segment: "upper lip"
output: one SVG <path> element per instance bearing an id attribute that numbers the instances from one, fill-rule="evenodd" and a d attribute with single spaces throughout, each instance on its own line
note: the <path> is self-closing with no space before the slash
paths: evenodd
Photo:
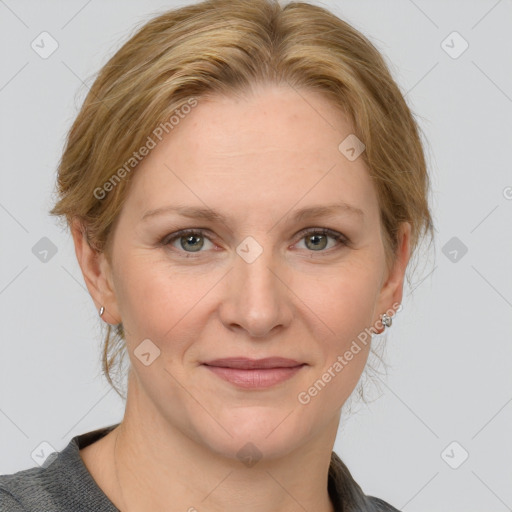
<path id="1" fill-rule="evenodd" d="M 202 363 L 209 366 L 215 366 L 219 367 L 243 369 L 250 369 L 265 368 L 263 369 L 273 368 L 294 367 L 302 365 L 306 363 L 301 363 L 295 360 L 279 357 L 272 357 L 260 359 L 254 359 L 239 357 L 235 357 L 231 358 L 216 359 Z"/>

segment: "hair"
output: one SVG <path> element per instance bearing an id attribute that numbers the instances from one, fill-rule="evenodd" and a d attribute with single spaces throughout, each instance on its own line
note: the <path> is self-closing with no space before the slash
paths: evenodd
<path id="1" fill-rule="evenodd" d="M 284 85 L 292 88 L 319 92 L 347 115 L 353 126 L 353 132 L 366 146 L 361 156 L 377 190 L 387 267 L 394 262 L 399 244 L 399 228 L 404 221 L 411 224 L 410 248 L 412 257 L 422 236 L 428 232 L 433 239 L 433 222 L 428 205 L 429 181 L 419 128 L 382 56 L 369 40 L 353 27 L 324 8 L 299 1 L 281 5 L 278 0 L 206 0 L 195 4 L 164 12 L 145 23 L 108 61 L 99 72 L 69 132 L 58 168 L 57 187 L 58 199 L 50 214 L 64 217 L 69 227 L 77 221 L 90 246 L 111 260 L 112 234 L 138 162 L 135 152 L 174 128 L 173 118 L 177 120 L 202 98 L 246 94 L 256 84 Z M 116 326 L 108 325 L 103 347 L 102 370 L 109 383 L 120 394 L 110 375 L 125 348 L 123 323 Z"/>

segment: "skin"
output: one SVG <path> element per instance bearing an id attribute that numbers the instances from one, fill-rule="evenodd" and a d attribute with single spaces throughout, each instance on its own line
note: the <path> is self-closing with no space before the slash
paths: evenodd
<path id="1" fill-rule="evenodd" d="M 306 405 L 299 403 L 297 394 L 310 388 L 365 329 L 379 324 L 380 315 L 401 301 L 405 271 L 409 257 L 410 224 L 404 222 L 394 267 L 386 269 L 376 190 L 361 158 L 350 162 L 338 149 L 339 143 L 353 131 L 346 117 L 317 92 L 262 84 L 246 97 L 199 98 L 198 106 L 139 164 L 113 234 L 111 263 L 102 253 L 95 253 L 84 240 L 77 224 L 72 227 L 76 253 L 89 291 L 97 307 L 105 306 L 104 321 L 113 324 L 123 322 L 131 365 L 125 415 L 120 427 L 80 452 L 89 471 L 113 503 L 124 511 L 159 510 L 260 511 L 333 510 L 327 491 L 327 472 L 340 418 L 341 407 L 356 386 L 369 354 L 369 343 Z M 216 358 L 238 356 L 257 358 L 281 355 L 307 364 L 293 378 L 263 390 L 244 390 L 218 377 L 199 363 Z M 188 218 L 172 213 L 140 220 L 147 210 L 178 204 L 215 209 L 230 218 L 225 222 Z M 341 212 L 294 223 L 290 217 L 299 208 L 335 203 L 342 200 L 363 210 L 364 217 Z M 302 229 L 327 227 L 348 237 L 348 246 L 322 236 L 316 249 Z M 176 239 L 169 246 L 158 245 L 161 239 L 184 228 L 204 228 L 209 231 L 189 246 L 186 239 Z M 148 367 L 141 363 L 133 351 L 147 338 L 162 352 Z M 250 235 L 264 251 L 250 264 L 237 254 L 236 248 Z M 263 456 L 253 467 L 244 466 L 235 454 L 250 441 Z"/>

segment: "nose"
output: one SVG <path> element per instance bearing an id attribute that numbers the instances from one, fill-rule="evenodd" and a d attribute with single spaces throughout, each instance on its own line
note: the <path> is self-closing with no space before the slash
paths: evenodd
<path id="1" fill-rule="evenodd" d="M 293 295 L 286 283 L 289 272 L 284 265 L 275 260 L 271 250 L 264 249 L 262 253 L 253 261 L 237 254 L 234 259 L 233 267 L 226 277 L 223 296 L 219 305 L 220 317 L 224 325 L 231 330 L 245 330 L 248 336 L 260 338 L 268 336 L 274 331 L 281 330 L 290 324 L 293 314 L 291 299 Z"/>

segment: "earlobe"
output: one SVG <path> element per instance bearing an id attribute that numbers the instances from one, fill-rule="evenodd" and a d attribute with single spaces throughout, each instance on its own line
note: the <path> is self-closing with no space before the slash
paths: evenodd
<path id="1" fill-rule="evenodd" d="M 87 239 L 84 225 L 78 220 L 74 220 L 72 226 L 71 231 L 74 242 L 76 256 L 82 272 L 86 286 L 94 302 L 97 312 L 102 306 L 104 309 L 101 317 L 107 323 L 115 325 L 120 323 L 121 319 L 118 311 L 116 298 L 111 279 L 111 270 L 105 254 L 94 249 L 89 243 Z"/>
<path id="2" fill-rule="evenodd" d="M 398 249 L 395 255 L 395 259 L 394 264 L 381 290 L 377 306 L 377 314 L 380 319 L 385 314 L 392 322 L 392 318 L 396 312 L 394 305 L 401 304 L 403 295 L 403 289 L 405 274 L 410 256 L 410 243 L 411 225 L 407 222 L 403 222 L 400 228 Z"/>

